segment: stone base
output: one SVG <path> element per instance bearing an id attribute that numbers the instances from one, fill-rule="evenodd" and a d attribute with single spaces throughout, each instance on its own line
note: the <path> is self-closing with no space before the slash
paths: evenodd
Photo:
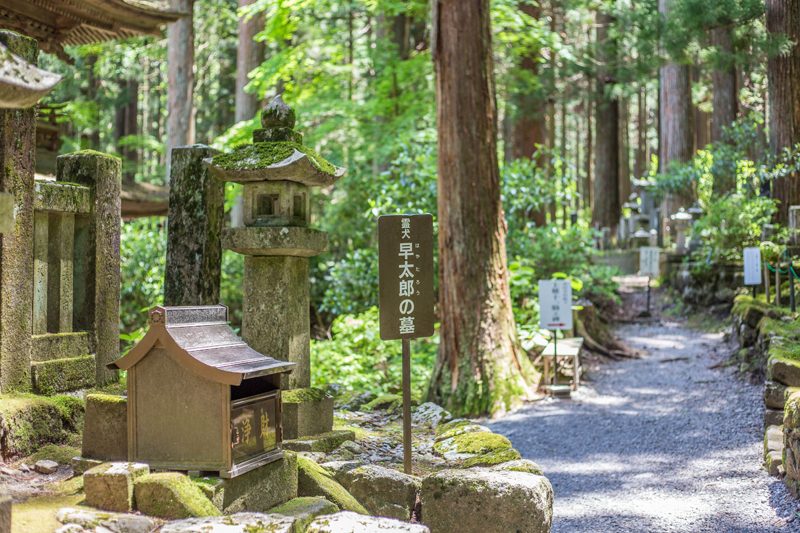
<path id="1" fill-rule="evenodd" d="M 118 463 L 104 463 L 85 472 L 83 476 L 86 503 L 93 507 L 104 510 L 118 512 L 130 512 L 133 508 L 134 485 L 137 479 L 149 474 L 149 468 L 146 464 L 117 462 Z"/>
<path id="2" fill-rule="evenodd" d="M 75 475 L 81 475 L 92 468 L 96 467 L 103 463 L 103 461 L 98 459 L 85 458 L 80 456 L 77 456 L 72 458 L 70 463 L 72 468 Z"/>
<path id="3" fill-rule="evenodd" d="M 128 459 L 127 432 L 127 397 L 102 394 L 89 394 L 86 398 L 86 405 L 83 438 L 82 443 L 82 458 L 97 459 L 105 461 L 123 461 Z"/>
<path id="4" fill-rule="evenodd" d="M 283 393 L 282 406 L 282 414 L 283 436 L 284 440 L 298 439 L 302 437 L 330 432 L 333 427 L 333 399 L 324 395 L 314 389 L 295 389 Z"/>
<path id="5" fill-rule="evenodd" d="M 282 459 L 275 461 L 233 478 L 229 479 L 221 479 L 215 478 L 211 481 L 202 481 L 206 486 L 206 493 L 217 508 L 225 514 L 244 512 L 265 512 L 298 496 L 298 482 L 297 459 L 296 454 L 286 451 Z"/>

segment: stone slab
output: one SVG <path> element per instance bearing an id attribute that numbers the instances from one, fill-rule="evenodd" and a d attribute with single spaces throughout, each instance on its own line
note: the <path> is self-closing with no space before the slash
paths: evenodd
<path id="1" fill-rule="evenodd" d="M 35 184 L 34 195 L 34 210 L 39 211 L 44 211 L 86 214 L 90 213 L 92 205 L 91 189 L 85 186 L 64 182 L 36 179 Z"/>
<path id="2" fill-rule="evenodd" d="M 11 533 L 12 511 L 12 498 L 4 488 L 0 486 L 0 533 Z"/>
<path id="3" fill-rule="evenodd" d="M 430 533 L 430 529 L 424 525 L 407 523 L 389 518 L 368 516 L 362 515 L 352 512 L 345 511 L 331 515 L 327 515 L 316 518 L 307 528 L 306 533 L 357 533 L 374 532 L 397 533 Z M 453 532 L 462 530 L 454 528 Z"/>
<path id="4" fill-rule="evenodd" d="M 767 367 L 767 379 L 775 381 L 791 387 L 800 387 L 800 362 L 772 356 L 769 360 Z"/>
<path id="5" fill-rule="evenodd" d="M 273 462 L 255 469 L 231 479 L 220 479 L 213 483 L 211 500 L 218 509 L 226 514 L 236 513 L 246 511 L 265 512 L 298 496 L 298 477 L 297 458 L 296 454 L 286 451 L 282 459 Z"/>
<path id="6" fill-rule="evenodd" d="M 99 394 L 89 394 L 86 398 L 86 405 L 82 446 L 82 457 L 107 461 L 119 461 L 128 459 L 127 416 L 127 398 L 122 396 Z"/>
<path id="7" fill-rule="evenodd" d="M 75 475 L 81 475 L 92 468 L 96 467 L 103 463 L 103 461 L 98 459 L 84 458 L 85 457 L 76 456 L 71 459 L 70 464 L 72 468 Z"/>
<path id="8" fill-rule="evenodd" d="M 770 451 L 767 455 L 765 461 L 765 468 L 771 476 L 779 476 L 783 465 L 783 457 L 781 452 L 775 451 Z"/>
<path id="9" fill-rule="evenodd" d="M 363 514 L 368 514 L 367 509 L 359 502 L 338 482 L 334 478 L 332 473 L 312 460 L 301 455 L 298 459 L 298 495 L 307 497 L 318 496 L 323 497 L 335 504 L 338 508 Z"/>
<path id="10" fill-rule="evenodd" d="M 298 497 L 287 502 L 270 510 L 270 514 L 277 514 L 292 518 L 294 522 L 292 529 L 293 533 L 304 533 L 309 523 L 314 520 L 317 516 L 336 513 L 339 507 L 322 497 Z"/>
<path id="11" fill-rule="evenodd" d="M 765 409 L 764 420 L 764 427 L 766 428 L 770 426 L 780 426 L 783 422 L 784 414 L 784 410 L 772 409 Z"/>
<path id="12" fill-rule="evenodd" d="M 155 520 L 146 516 L 130 514 L 121 514 L 102 512 L 79 508 L 60 508 L 56 515 L 57 520 L 64 525 L 74 525 L 80 527 L 82 531 L 124 533 L 150 533 L 155 530 L 157 524 Z"/>
<path id="13" fill-rule="evenodd" d="M 765 405 L 767 408 L 778 409 L 782 410 L 784 408 L 785 400 L 786 385 L 775 381 L 769 380 L 765 382 L 764 399 Z"/>
<path id="14" fill-rule="evenodd" d="M 31 377 L 34 390 L 42 394 L 51 394 L 87 388 L 94 386 L 96 382 L 96 364 L 94 355 L 85 355 L 81 356 L 43 361 L 31 363 Z"/>
<path id="15" fill-rule="evenodd" d="M 545 477 L 521 472 L 474 470 L 442 470 L 423 479 L 421 493 L 423 523 L 429 527 L 432 533 L 445 533 L 455 531 L 462 533 L 504 533 L 512 531 L 523 531 L 531 533 L 549 533 L 552 525 L 553 491 L 549 481 Z"/>
<path id="16" fill-rule="evenodd" d="M 138 479 L 150 473 L 148 465 L 139 463 L 115 462 L 113 463 L 104 463 L 85 472 L 83 476 L 86 503 L 91 506 L 100 509 L 117 512 L 127 512 L 133 509 L 134 483 Z"/>
<path id="17" fill-rule="evenodd" d="M 168 522 L 160 529 L 160 533 L 269 533 L 296 533 L 294 526 L 295 519 L 282 515 L 248 512 L 244 512 L 220 517 L 214 517 L 192 518 Z"/>
<path id="18" fill-rule="evenodd" d="M 355 433 L 350 430 L 335 430 L 329 432 L 317 435 L 312 435 L 297 439 L 284 441 L 283 446 L 285 449 L 299 452 L 320 452 L 329 453 L 346 441 L 351 440 L 355 440 Z"/>
<path id="19" fill-rule="evenodd" d="M 32 336 L 32 361 L 36 362 L 49 360 L 82 356 L 92 353 L 91 338 L 89 332 L 69 332 L 63 333 L 36 335 Z"/>
<path id="20" fill-rule="evenodd" d="M 287 397 L 294 391 L 287 391 L 283 394 L 282 409 L 283 437 L 288 440 L 330 432 L 333 428 L 333 413 L 334 405 L 333 398 L 325 397 L 318 399 L 308 399 L 296 401 L 287 401 Z"/>
<path id="21" fill-rule="evenodd" d="M 292 226 L 294 227 L 249 227 L 227 228 L 222 232 L 222 242 L 223 248 L 245 255 L 256 256 L 281 256 L 310 257 L 318 255 L 326 251 L 328 244 L 328 238 L 325 232 L 309 228 Z"/>
<path id="22" fill-rule="evenodd" d="M 421 485 L 420 479 L 396 470 L 378 465 L 368 464 L 353 469 L 339 468 L 335 474 L 336 479 L 373 515 L 382 516 L 403 520 L 409 520 Z"/>
<path id="23" fill-rule="evenodd" d="M 134 483 L 134 495 L 137 510 L 147 515 L 165 519 L 180 519 L 197 517 L 220 516 L 220 512 L 209 499 L 204 491 L 186 475 L 176 472 L 160 472 L 139 477 Z"/>

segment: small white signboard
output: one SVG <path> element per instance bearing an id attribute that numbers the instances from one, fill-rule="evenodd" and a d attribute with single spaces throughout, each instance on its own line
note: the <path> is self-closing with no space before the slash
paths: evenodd
<path id="1" fill-rule="evenodd" d="M 660 273 L 660 249 L 656 247 L 640 247 L 640 264 L 639 273 L 642 275 L 646 275 L 652 277 L 657 277 Z"/>
<path id="2" fill-rule="evenodd" d="M 542 329 L 557 330 L 571 329 L 573 327 L 572 308 L 572 288 L 569 280 L 559 279 L 552 279 L 548 280 L 540 280 L 539 285 L 540 326 Z"/>
<path id="3" fill-rule="evenodd" d="M 759 247 L 748 247 L 743 250 L 744 266 L 744 285 L 760 285 L 762 281 L 761 256 Z"/>

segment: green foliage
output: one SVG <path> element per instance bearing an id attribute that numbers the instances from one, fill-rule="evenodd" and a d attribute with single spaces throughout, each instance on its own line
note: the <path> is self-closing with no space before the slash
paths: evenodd
<path id="1" fill-rule="evenodd" d="M 379 320 L 378 309 L 374 307 L 359 315 L 341 315 L 334 320 L 331 328 L 332 336 L 330 340 L 312 341 L 311 353 L 312 385 L 321 387 L 334 382 L 347 390 L 358 391 L 370 391 L 378 394 L 395 393 L 401 390 L 402 353 L 400 341 L 382 341 L 379 336 Z M 427 387 L 438 347 L 438 335 L 428 339 L 420 339 L 412 342 L 412 394 L 416 397 L 422 397 Z"/>
<path id="2" fill-rule="evenodd" d="M 701 245 L 693 254 L 693 259 L 703 265 L 711 265 L 741 260 L 742 247 L 760 245 L 762 225 L 769 223 L 776 209 L 775 202 L 769 198 L 759 197 L 749 197 L 738 193 L 713 201 L 707 208 L 704 214 L 693 226 L 692 239 L 699 239 Z"/>

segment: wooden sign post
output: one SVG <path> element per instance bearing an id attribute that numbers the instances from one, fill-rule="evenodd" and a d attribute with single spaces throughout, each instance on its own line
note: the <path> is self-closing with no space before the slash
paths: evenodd
<path id="1" fill-rule="evenodd" d="M 385 215 L 378 218 L 379 256 L 379 288 L 380 334 L 382 340 L 402 340 L 403 423 L 404 471 L 408 474 L 412 474 L 411 453 L 410 339 L 433 336 L 434 330 L 433 257 L 433 231 L 432 214 L 415 215 Z"/>
<path id="2" fill-rule="evenodd" d="M 552 279 L 548 280 L 540 280 L 538 284 L 539 292 L 540 328 L 553 331 L 553 382 L 550 386 L 551 393 L 556 394 L 558 387 L 558 359 L 557 340 L 558 330 L 572 329 L 573 325 L 572 304 L 572 290 L 571 281 L 564 279 Z"/>
<path id="3" fill-rule="evenodd" d="M 660 274 L 660 249 L 657 247 L 640 247 L 640 275 L 647 275 L 647 303 L 646 316 L 650 315 L 651 289 L 650 284 L 652 277 L 658 277 Z"/>
<path id="4" fill-rule="evenodd" d="M 752 295 L 754 299 L 756 296 L 756 287 L 761 284 L 761 256 L 759 247 L 748 247 L 743 249 L 744 275 L 744 284 L 747 286 L 752 286 Z"/>

